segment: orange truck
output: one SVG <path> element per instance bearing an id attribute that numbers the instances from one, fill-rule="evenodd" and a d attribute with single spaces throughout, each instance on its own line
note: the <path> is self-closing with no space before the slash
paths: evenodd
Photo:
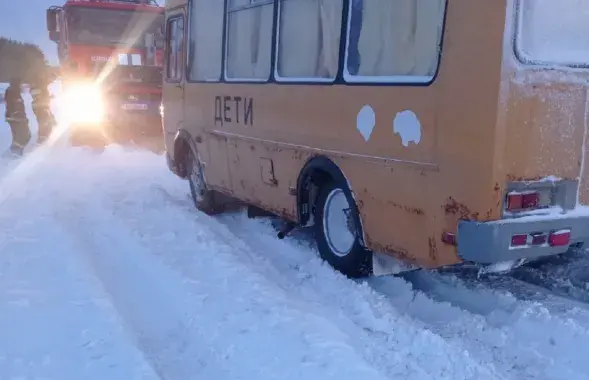
<path id="1" fill-rule="evenodd" d="M 63 90 L 63 114 L 69 126 L 72 142 L 85 144 L 91 141 L 103 143 L 135 140 L 148 136 L 161 138 L 162 131 L 160 109 L 162 98 L 164 8 L 152 0 L 67 0 L 63 6 L 53 6 L 47 9 L 47 28 L 50 39 L 57 44 Z"/>

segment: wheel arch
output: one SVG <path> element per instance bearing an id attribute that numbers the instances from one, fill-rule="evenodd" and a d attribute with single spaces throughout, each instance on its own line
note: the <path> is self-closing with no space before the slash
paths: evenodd
<path id="1" fill-rule="evenodd" d="M 186 160 L 190 152 L 196 153 L 197 151 L 194 140 L 191 135 L 187 130 L 183 129 L 179 129 L 176 134 L 174 138 L 173 147 L 173 160 L 177 168 L 178 174 L 181 178 L 187 178 L 188 172 L 186 165 Z"/>
<path id="2" fill-rule="evenodd" d="M 309 158 L 301 170 L 297 180 L 297 216 L 299 224 L 304 226 L 309 225 L 316 194 L 313 194 L 313 185 L 319 187 L 323 181 L 331 180 L 346 183 L 349 190 L 359 211 L 359 207 L 357 203 L 355 194 L 350 182 L 345 175 L 340 167 L 329 158 L 325 156 L 320 155 Z M 358 211 L 358 216 L 362 230 L 363 235 L 361 238 L 363 244 L 365 241 L 365 234 L 361 215 Z"/>

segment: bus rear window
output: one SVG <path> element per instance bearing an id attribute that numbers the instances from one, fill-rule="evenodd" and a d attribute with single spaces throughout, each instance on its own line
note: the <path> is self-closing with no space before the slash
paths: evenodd
<path id="1" fill-rule="evenodd" d="M 556 65 L 576 67 L 583 66 L 589 66 L 589 0 L 519 0 L 518 9 L 518 29 L 516 43 L 516 51 L 520 60 L 526 63 L 548 65 Z"/>

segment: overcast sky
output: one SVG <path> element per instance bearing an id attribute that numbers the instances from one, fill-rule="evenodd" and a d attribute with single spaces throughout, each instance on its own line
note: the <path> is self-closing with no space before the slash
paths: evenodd
<path id="1" fill-rule="evenodd" d="M 0 36 L 7 37 L 26 42 L 37 44 L 44 52 L 51 64 L 57 64 L 57 48 L 55 44 L 49 40 L 46 29 L 45 12 L 48 7 L 54 5 L 63 5 L 66 0 L 0 0 Z M 158 3 L 165 4 L 165 0 L 159 0 Z"/>

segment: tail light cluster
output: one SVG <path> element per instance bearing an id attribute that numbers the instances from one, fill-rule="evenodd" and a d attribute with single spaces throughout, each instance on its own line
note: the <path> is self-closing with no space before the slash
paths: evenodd
<path id="1" fill-rule="evenodd" d="M 537 209 L 549 207 L 551 203 L 551 195 L 550 191 L 538 191 L 523 191 L 519 192 L 515 191 L 509 192 L 506 197 L 505 208 L 507 212 L 514 212 L 531 211 Z"/>
<path id="2" fill-rule="evenodd" d="M 571 233 L 570 229 L 564 229 L 562 230 L 552 231 L 548 233 L 542 232 L 527 234 L 516 234 L 511 237 L 511 247 L 515 248 L 531 246 L 540 246 L 547 245 L 553 247 L 568 246 L 570 242 Z"/>

